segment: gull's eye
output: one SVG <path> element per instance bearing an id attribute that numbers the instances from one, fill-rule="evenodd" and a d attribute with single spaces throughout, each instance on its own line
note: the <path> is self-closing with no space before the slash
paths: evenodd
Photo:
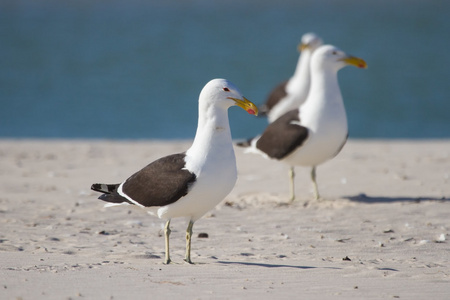
<path id="1" fill-rule="evenodd" d="M 224 86 L 223 91 L 229 92 L 230 91 L 229 88 L 225 87 Z"/>
<path id="2" fill-rule="evenodd" d="M 332 53 L 333 55 L 337 55 L 337 51 L 333 51 Z"/>

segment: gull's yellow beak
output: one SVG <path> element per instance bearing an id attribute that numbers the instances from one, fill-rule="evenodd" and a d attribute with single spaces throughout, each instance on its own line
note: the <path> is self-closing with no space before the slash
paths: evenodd
<path id="1" fill-rule="evenodd" d="M 359 68 L 367 68 L 367 66 L 366 62 L 362 59 L 357 57 L 352 56 L 348 56 L 344 58 L 341 60 L 347 63 L 347 64 L 355 66 Z"/>
<path id="2" fill-rule="evenodd" d="M 236 102 L 236 105 L 242 108 L 248 112 L 250 114 L 257 116 L 258 114 L 258 109 L 255 104 L 250 101 L 244 97 L 241 99 L 230 97 L 227 98 L 233 100 Z"/>
<path id="3" fill-rule="evenodd" d="M 308 48 L 309 45 L 304 43 L 299 43 L 297 49 L 300 53 L 301 52 L 307 48 Z"/>

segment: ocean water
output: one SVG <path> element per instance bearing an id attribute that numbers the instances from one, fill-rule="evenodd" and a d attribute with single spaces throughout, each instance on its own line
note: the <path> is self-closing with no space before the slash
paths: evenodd
<path id="1" fill-rule="evenodd" d="M 312 31 L 323 37 L 325 41 L 367 61 L 369 68 L 365 70 L 348 67 L 338 73 L 349 122 L 350 138 L 450 138 L 450 2 L 435 0 L 359 0 L 235 1 L 210 1 L 176 0 L 172 1 L 60 0 L 2 0 L 0 7 L 0 138 L 92 138 L 125 139 L 192 139 L 196 128 L 198 95 L 204 84 L 213 78 L 226 78 L 234 82 L 247 98 L 258 104 L 262 103 L 273 86 L 292 75 L 298 58 L 296 47 L 303 33 Z M 236 107 L 229 110 L 233 138 L 245 138 L 261 133 L 267 120 L 253 117 Z"/>

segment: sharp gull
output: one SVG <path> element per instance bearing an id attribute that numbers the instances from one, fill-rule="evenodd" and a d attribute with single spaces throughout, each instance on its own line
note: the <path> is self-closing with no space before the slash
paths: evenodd
<path id="1" fill-rule="evenodd" d="M 227 196 L 233 188 L 237 179 L 237 170 L 228 117 L 228 108 L 235 105 L 239 106 L 251 114 L 257 115 L 258 111 L 255 105 L 244 97 L 234 84 L 224 79 L 214 79 L 205 85 L 199 96 L 199 107 L 198 126 L 193 144 L 186 152 L 170 155 L 154 161 L 119 184 L 93 184 L 90 189 L 103 193 L 99 198 L 113 205 L 124 204 L 130 204 L 138 206 L 166 221 L 165 226 L 165 264 L 171 263 L 169 250 L 170 220 L 176 217 L 184 217 L 188 219 L 188 226 L 186 232 L 186 250 L 185 261 L 191 263 L 190 251 L 193 223 L 213 208 Z"/>

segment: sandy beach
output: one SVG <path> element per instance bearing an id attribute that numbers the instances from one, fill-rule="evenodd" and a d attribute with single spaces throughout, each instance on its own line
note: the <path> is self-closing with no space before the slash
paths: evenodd
<path id="1" fill-rule="evenodd" d="M 235 188 L 223 202 L 195 224 L 192 245 L 193 266 L 184 262 L 186 220 L 174 219 L 172 223 L 171 250 L 173 264 L 164 266 L 164 239 L 162 235 L 162 221 L 132 206 L 105 208 L 90 187 L 93 182 L 118 183 L 150 162 L 162 156 L 186 150 L 191 141 L 0 140 L 0 299 L 345 299 L 450 299 L 450 140 L 403 141 L 399 140 L 350 140 L 337 157 L 318 168 L 318 182 L 323 199 L 314 202 L 308 168 L 297 168 L 296 187 L 297 201 L 287 205 L 289 193 L 287 166 L 255 155 L 243 154 L 242 149 L 236 148 L 239 177 Z"/>

